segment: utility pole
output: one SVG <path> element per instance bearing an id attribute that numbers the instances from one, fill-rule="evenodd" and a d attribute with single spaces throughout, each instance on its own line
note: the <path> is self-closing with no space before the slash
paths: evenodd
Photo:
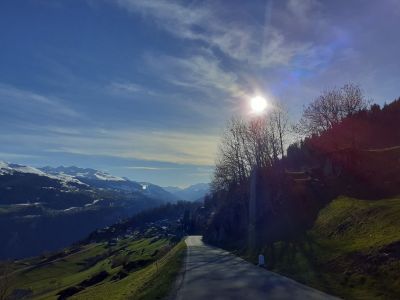
<path id="1" fill-rule="evenodd" d="M 255 238 L 256 214 L 257 192 L 258 170 L 257 166 L 253 166 L 251 173 L 250 184 L 250 189 L 249 210 L 249 217 L 248 238 L 248 246 L 251 251 L 255 248 Z"/>

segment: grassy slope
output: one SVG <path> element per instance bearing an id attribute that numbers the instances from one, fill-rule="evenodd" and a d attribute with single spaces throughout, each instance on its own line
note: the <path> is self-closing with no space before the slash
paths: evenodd
<path id="1" fill-rule="evenodd" d="M 184 260 L 186 249 L 186 245 L 184 241 L 181 241 L 178 245 L 173 248 L 168 254 L 159 261 L 157 269 L 157 272 L 154 272 L 154 265 L 152 270 L 147 270 L 148 277 L 146 281 L 137 291 L 130 299 L 151 300 L 157 299 L 161 299 L 169 293 L 182 266 Z"/>
<path id="2" fill-rule="evenodd" d="M 269 248 L 264 249 L 269 269 L 286 275 L 306 284 L 347 299 L 399 299 L 400 292 L 400 198 L 375 201 L 367 201 L 340 197 L 321 211 L 313 228 L 306 236 L 302 237 L 296 242 L 286 243 L 280 242 L 275 244 L 273 249 Z"/>
<path id="3" fill-rule="evenodd" d="M 80 293 L 75 296 L 70 299 L 135 299 L 139 300 L 150 299 L 161 299 L 167 295 L 181 267 L 184 255 L 185 244 L 183 241 L 177 245 L 155 264 L 150 265 L 117 282 L 113 282 L 109 281 L 104 284 L 92 287 L 83 292 Z"/>
<path id="4" fill-rule="evenodd" d="M 119 241 L 115 246 L 109 247 L 104 243 L 91 244 L 83 246 L 79 251 L 43 264 L 43 260 L 38 258 L 21 261 L 14 265 L 14 287 L 20 289 L 31 289 L 33 292 L 32 299 L 56 299 L 59 291 L 72 286 L 77 286 L 81 282 L 104 270 L 110 275 L 104 280 L 97 284 L 87 287 L 82 291 L 72 296 L 71 299 L 125 299 L 129 298 L 140 299 L 156 299 L 166 295 L 180 268 L 184 251 L 184 242 L 180 243 L 171 249 L 171 244 L 165 239 L 154 240 L 150 239 L 134 240 L 127 239 Z M 125 272 L 122 265 L 115 266 L 117 260 L 123 260 L 127 262 L 146 261 L 144 266 Z M 119 279 L 112 279 L 113 276 L 122 272 L 127 273 L 125 278 Z"/>

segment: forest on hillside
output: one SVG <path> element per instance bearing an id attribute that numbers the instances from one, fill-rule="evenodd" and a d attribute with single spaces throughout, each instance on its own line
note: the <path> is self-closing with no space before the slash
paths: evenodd
<path id="1" fill-rule="evenodd" d="M 341 194 L 362 199 L 379 199 L 400 194 L 400 131 L 395 129 L 400 127 L 400 98 L 381 107 L 377 104 L 371 104 L 358 85 L 347 84 L 342 87 L 324 91 L 321 95 L 304 108 L 301 120 L 296 124 L 290 124 L 286 112 L 282 107 L 276 106 L 264 115 L 247 120 L 235 118 L 229 123 L 221 142 L 212 187 L 212 194 L 205 199 L 205 208 L 214 213 L 206 226 L 205 237 L 207 241 L 224 246 L 231 245 L 238 247 L 256 247 L 277 241 L 294 239 L 303 234 L 312 227 L 320 210 Z M 295 135 L 301 137 L 298 141 L 288 145 L 288 141 Z"/>

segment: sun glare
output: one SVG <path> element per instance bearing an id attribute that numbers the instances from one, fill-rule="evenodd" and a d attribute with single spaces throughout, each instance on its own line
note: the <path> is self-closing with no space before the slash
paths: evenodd
<path id="1" fill-rule="evenodd" d="M 250 105 L 253 112 L 259 114 L 263 112 L 267 108 L 268 104 L 265 98 L 261 96 L 256 96 L 250 99 Z"/>

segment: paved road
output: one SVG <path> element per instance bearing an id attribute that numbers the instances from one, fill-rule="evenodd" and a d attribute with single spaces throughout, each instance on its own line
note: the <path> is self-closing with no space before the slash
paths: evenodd
<path id="1" fill-rule="evenodd" d="M 246 299 L 289 299 L 291 300 L 302 299 L 310 300 L 315 299 L 327 299 L 331 300 L 338 299 L 311 288 L 300 284 L 290 279 L 276 274 L 251 264 L 238 257 L 221 249 L 205 245 L 202 241 L 201 236 L 190 236 L 185 240 L 188 247 L 185 265 L 185 271 L 181 280 L 180 287 L 177 292 L 177 300 L 194 300 L 201 299 L 214 300 L 237 299 L 243 300 Z"/>

